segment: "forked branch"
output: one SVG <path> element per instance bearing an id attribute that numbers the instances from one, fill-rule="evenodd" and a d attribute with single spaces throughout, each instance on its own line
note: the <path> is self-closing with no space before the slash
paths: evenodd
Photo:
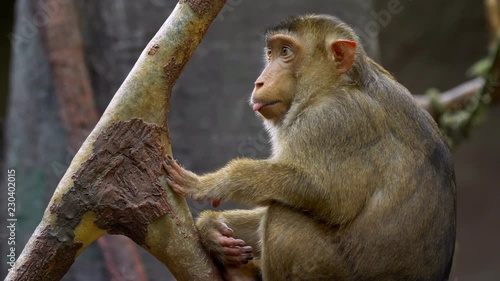
<path id="1" fill-rule="evenodd" d="M 181 0 L 167 20 L 142 53 L 136 64 L 115 95 L 98 123 L 81 147 L 59 184 L 44 214 L 43 219 L 30 239 L 6 280 L 60 280 L 83 250 L 98 238 L 106 233 L 126 235 L 147 250 L 167 266 L 178 280 L 221 280 L 220 273 L 199 244 L 192 217 L 184 199 L 170 192 L 166 185 L 161 163 L 165 153 L 171 153 L 167 122 L 167 116 L 172 87 L 211 23 L 225 3 L 225 0 Z"/>

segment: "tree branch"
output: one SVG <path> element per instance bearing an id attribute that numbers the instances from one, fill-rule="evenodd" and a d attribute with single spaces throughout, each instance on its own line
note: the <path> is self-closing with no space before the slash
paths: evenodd
<path id="1" fill-rule="evenodd" d="M 498 82 L 499 76 L 498 70 L 500 66 L 500 33 L 500 9 L 499 0 L 485 0 L 485 5 L 486 13 L 491 35 L 490 49 L 492 49 L 491 53 L 488 59 L 488 69 L 484 70 L 487 82 L 483 76 L 466 82 L 454 88 L 440 94 L 434 102 L 429 96 L 414 96 L 418 105 L 429 112 L 437 120 L 442 112 L 451 112 L 465 109 L 471 102 L 480 95 L 489 95 L 492 104 L 500 102 L 500 90 Z M 438 112 L 432 103 L 438 104 L 441 112 Z"/>
<path id="2" fill-rule="evenodd" d="M 442 107 L 443 111 L 454 111 L 464 109 L 478 94 L 484 85 L 484 78 L 479 77 L 466 82 L 458 86 L 440 94 L 438 97 L 437 103 Z M 413 96 L 420 107 L 428 111 L 434 118 L 438 117 L 439 113 L 432 105 L 431 99 L 427 96 Z M 498 87 L 494 87 L 490 94 L 492 100 L 492 104 L 500 102 L 500 90 Z"/>
<path id="3" fill-rule="evenodd" d="M 475 75 L 482 76 L 482 78 L 477 78 L 461 85 L 447 92 L 437 95 L 432 92 L 424 97 L 416 97 L 417 103 L 423 108 L 429 111 L 433 118 L 438 122 L 443 133 L 451 147 L 455 146 L 470 135 L 471 128 L 480 121 L 488 105 L 499 101 L 499 85 L 500 75 L 499 71 L 500 65 L 500 42 L 499 23 L 500 13 L 498 4 L 500 0 L 485 0 L 490 27 L 495 35 L 490 45 L 490 53 L 488 57 L 478 63 L 472 68 Z"/>
<path id="4" fill-rule="evenodd" d="M 148 45 L 114 97 L 98 123 L 81 147 L 59 184 L 44 214 L 42 221 L 36 229 L 6 280 L 60 280 L 80 253 L 89 245 L 105 233 L 126 235 L 151 253 L 168 267 L 177 280 L 222 280 L 219 272 L 200 244 L 191 214 L 184 198 L 173 193 L 167 188 L 162 167 L 163 155 L 171 152 L 167 123 L 167 117 L 172 87 L 211 23 L 225 3 L 225 0 L 181 0 L 167 20 Z"/>

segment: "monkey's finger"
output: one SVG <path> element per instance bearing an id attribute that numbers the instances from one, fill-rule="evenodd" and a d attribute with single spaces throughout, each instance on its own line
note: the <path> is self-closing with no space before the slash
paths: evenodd
<path id="1" fill-rule="evenodd" d="M 222 236 L 218 238 L 218 240 L 219 244 L 223 247 L 237 247 L 237 246 L 241 247 L 245 246 L 245 242 L 243 240 L 239 239 L 233 239 L 235 238 Z"/>
<path id="2" fill-rule="evenodd" d="M 253 260 L 253 255 L 249 254 L 237 254 L 235 251 L 234 256 L 232 252 L 227 252 L 229 253 L 225 255 L 225 260 L 227 264 L 237 265 L 242 264 L 246 264 L 251 260 Z"/>
<path id="3" fill-rule="evenodd" d="M 174 183 L 173 179 L 169 176 L 168 175 L 166 180 L 169 187 L 175 192 L 185 197 L 187 194 L 187 190 L 183 188 L 175 182 Z"/>
<path id="4" fill-rule="evenodd" d="M 240 255 L 247 256 L 253 256 L 253 252 L 252 254 L 253 248 L 250 246 L 246 246 L 242 247 L 234 247 L 231 249 L 238 249 L 240 254 Z"/>
<path id="5" fill-rule="evenodd" d="M 162 163 L 163 168 L 167 171 L 168 175 L 170 176 L 173 181 L 181 182 L 182 180 L 182 178 L 180 174 L 173 168 L 168 160 L 167 160 Z"/>
<path id="6" fill-rule="evenodd" d="M 237 247 L 235 248 L 223 248 L 223 252 L 225 256 L 225 259 L 227 263 L 236 264 L 247 264 L 249 260 L 253 260 L 253 256 L 252 253 L 247 253 L 245 249 L 241 247 Z"/>
<path id="7" fill-rule="evenodd" d="M 164 161 L 163 160 L 162 165 L 163 169 L 168 173 L 168 164 Z"/>
<path id="8" fill-rule="evenodd" d="M 222 222 L 221 221 L 219 228 L 220 233 L 225 236 L 228 237 L 233 237 L 234 233 L 234 232 L 226 223 Z"/>
<path id="9" fill-rule="evenodd" d="M 166 170 L 168 174 L 173 175 L 177 175 L 177 171 L 171 166 L 171 162 L 167 159 L 166 160 L 162 162 L 162 167 L 163 165 L 164 170 Z"/>
<path id="10" fill-rule="evenodd" d="M 240 249 L 242 248 L 236 247 L 224 247 L 223 250 L 223 252 L 226 257 L 229 256 L 233 256 L 238 257 L 243 255 L 243 254 Z"/>
<path id="11" fill-rule="evenodd" d="M 183 175 L 184 170 L 180 165 L 177 160 L 173 159 L 173 157 L 169 155 L 167 155 L 167 161 L 170 166 L 180 175 Z"/>

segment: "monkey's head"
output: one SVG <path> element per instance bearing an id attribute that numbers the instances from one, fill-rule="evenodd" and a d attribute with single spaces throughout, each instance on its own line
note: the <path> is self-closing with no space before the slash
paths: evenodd
<path id="1" fill-rule="evenodd" d="M 362 50 L 358 50 L 358 39 L 353 30 L 337 18 L 326 15 L 307 15 L 288 18 L 277 25 L 267 30 L 265 38 L 266 42 L 265 53 L 265 68 L 255 82 L 255 87 L 252 94 L 251 101 L 254 111 L 259 113 L 266 119 L 275 121 L 283 119 L 294 102 L 318 94 L 322 91 L 331 91 L 341 81 L 346 81 L 355 66 L 358 55 L 362 54 Z"/>

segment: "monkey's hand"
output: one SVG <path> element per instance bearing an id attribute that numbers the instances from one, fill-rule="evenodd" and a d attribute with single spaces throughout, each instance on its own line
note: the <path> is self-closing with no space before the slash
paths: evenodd
<path id="1" fill-rule="evenodd" d="M 195 174 L 185 169 L 179 165 L 178 161 L 174 160 L 172 156 L 166 154 L 166 159 L 163 163 L 163 167 L 166 171 L 168 173 L 167 178 L 167 182 L 171 189 L 175 192 L 185 197 L 187 196 L 194 198 L 194 196 L 200 188 L 199 177 Z M 200 200 L 205 198 L 199 198 Z"/>
<path id="2" fill-rule="evenodd" d="M 225 266 L 229 265 L 236 266 L 249 263 L 248 262 L 253 259 L 252 250 L 253 250 L 251 246 L 245 246 L 245 242 L 243 240 L 233 238 L 234 232 L 226 223 L 208 217 L 202 217 L 197 222 L 197 227 L 199 231 L 202 243 L 205 248 L 211 255 Z"/>
<path id="3" fill-rule="evenodd" d="M 167 155 L 166 159 L 163 163 L 163 167 L 166 171 L 168 173 L 167 180 L 168 185 L 172 188 L 173 191 L 185 197 L 189 197 L 195 200 L 211 200 L 214 207 L 218 206 L 220 202 L 220 198 L 212 198 L 209 194 L 208 187 L 204 186 L 200 183 L 200 177 L 194 173 L 189 171 L 185 169 L 175 160 L 169 155 Z"/>

